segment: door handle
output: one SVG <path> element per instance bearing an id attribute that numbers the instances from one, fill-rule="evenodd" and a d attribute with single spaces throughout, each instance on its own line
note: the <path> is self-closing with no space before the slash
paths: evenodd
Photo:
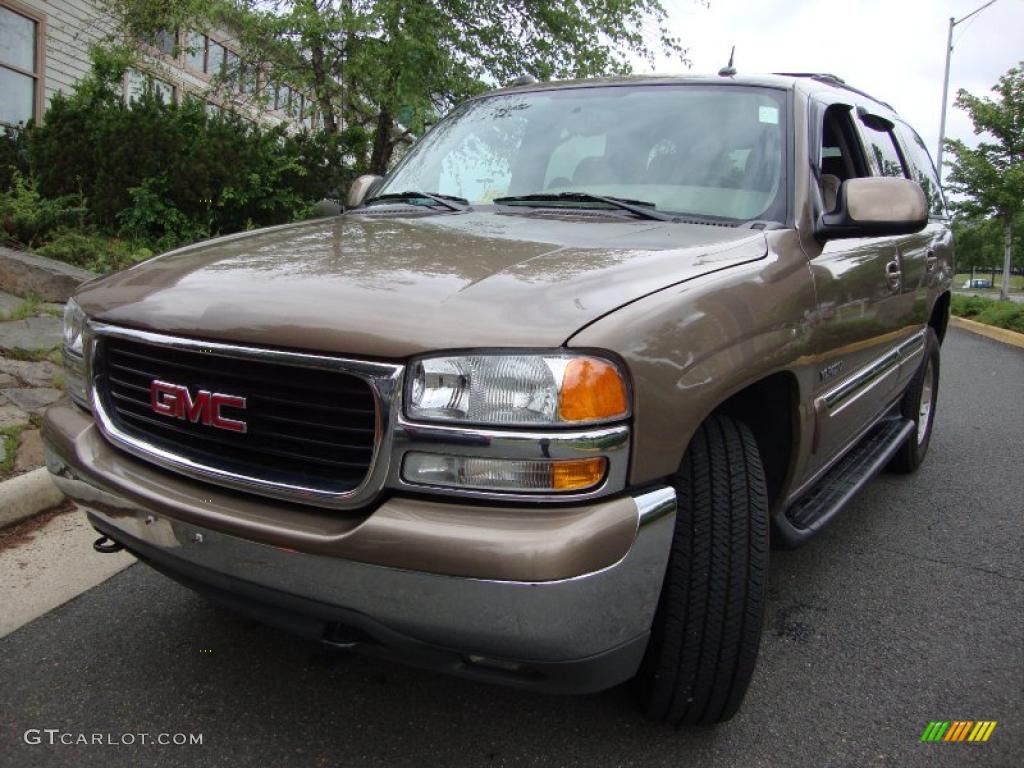
<path id="1" fill-rule="evenodd" d="M 925 261 L 926 265 L 926 271 L 931 273 L 934 269 L 938 260 L 938 257 L 933 249 L 929 249 L 927 252 Z"/>
<path id="2" fill-rule="evenodd" d="M 898 256 L 886 264 L 885 269 L 887 282 L 891 290 L 899 290 L 901 279 L 901 268 Z"/>

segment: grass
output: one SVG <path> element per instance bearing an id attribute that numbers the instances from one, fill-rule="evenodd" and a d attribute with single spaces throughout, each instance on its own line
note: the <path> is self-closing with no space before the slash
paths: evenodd
<path id="1" fill-rule="evenodd" d="M 43 302 L 40 298 L 34 295 L 30 295 L 25 297 L 20 305 L 7 312 L 0 312 L 0 320 L 8 321 L 11 320 L 21 320 L 38 315 L 44 310 L 42 306 Z"/>
<path id="2" fill-rule="evenodd" d="M 1024 305 L 1010 301 L 1001 301 L 978 296 L 953 295 L 951 305 L 951 314 L 990 325 L 1018 332 L 1024 333 Z"/>
<path id="3" fill-rule="evenodd" d="M 992 289 L 967 289 L 963 288 L 964 283 L 971 279 L 971 273 L 959 273 L 955 275 L 953 282 L 954 289 L 959 290 L 976 290 L 997 292 L 1000 288 L 1002 284 L 1002 269 L 995 276 Z M 1009 291 L 1014 292 L 1019 292 L 1024 291 L 1024 275 L 1010 275 Z M 977 270 L 974 275 L 974 279 L 993 280 L 991 271 L 983 271 Z"/>
<path id="4" fill-rule="evenodd" d="M 8 359 L 27 362 L 37 362 L 47 360 L 59 365 L 62 361 L 59 346 L 47 348 L 37 348 L 29 349 L 18 347 L 14 347 L 2 350 L 2 356 Z"/>
<path id="5" fill-rule="evenodd" d="M 9 426 L 7 427 L 0 427 L 0 441 L 4 446 L 4 454 L 2 460 L 0 460 L 0 474 L 10 473 L 14 466 L 17 449 L 20 443 L 20 437 L 24 428 L 20 426 Z"/>

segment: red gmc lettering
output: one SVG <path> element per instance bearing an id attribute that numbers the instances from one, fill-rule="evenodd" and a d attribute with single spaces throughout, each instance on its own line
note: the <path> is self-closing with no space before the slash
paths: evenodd
<path id="1" fill-rule="evenodd" d="M 243 421 L 226 418 L 221 413 L 221 407 L 229 407 L 241 409 L 246 409 L 246 399 L 242 397 L 218 394 L 214 393 L 211 396 L 212 414 L 210 424 L 215 427 L 222 429 L 243 433 L 247 433 L 247 424 Z"/>
<path id="2" fill-rule="evenodd" d="M 221 409 L 225 407 L 245 410 L 247 398 L 199 390 L 193 398 L 187 387 L 153 379 L 150 389 L 150 405 L 154 412 L 165 416 L 202 424 L 225 430 L 243 433 L 247 433 L 247 424 L 243 421 L 229 418 L 223 415 Z"/>
<path id="3" fill-rule="evenodd" d="M 181 388 L 176 385 L 156 380 L 151 383 L 150 391 L 151 403 L 151 409 L 156 413 L 173 417 L 177 417 L 178 407 L 178 392 Z"/>
<path id="4" fill-rule="evenodd" d="M 179 418 L 185 418 L 194 423 L 201 423 L 209 425 L 211 421 L 210 413 L 211 399 L 211 393 L 204 390 L 199 390 L 194 401 L 186 387 L 180 387 L 181 395 L 178 401 Z"/>

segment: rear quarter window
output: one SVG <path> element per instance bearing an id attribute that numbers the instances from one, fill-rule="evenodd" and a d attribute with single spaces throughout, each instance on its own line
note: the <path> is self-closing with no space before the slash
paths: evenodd
<path id="1" fill-rule="evenodd" d="M 863 126 L 863 134 L 867 151 L 878 174 L 883 176 L 898 177 L 904 177 L 908 175 L 902 161 L 895 137 L 891 130 L 877 130 L 867 126 Z"/>
<path id="2" fill-rule="evenodd" d="M 943 218 L 947 216 L 945 203 L 935 168 L 929 153 L 919 135 L 911 128 L 905 124 L 899 123 L 897 128 L 907 161 L 910 166 L 911 177 L 921 185 L 928 202 L 930 216 Z"/>

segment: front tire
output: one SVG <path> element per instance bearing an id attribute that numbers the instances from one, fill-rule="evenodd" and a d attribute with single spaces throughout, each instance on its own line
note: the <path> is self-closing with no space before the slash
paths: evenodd
<path id="1" fill-rule="evenodd" d="M 891 460 L 888 468 L 896 473 L 908 474 L 916 471 L 923 461 L 928 449 L 935 417 L 938 391 L 940 364 L 940 346 L 934 330 L 929 326 L 926 334 L 924 359 L 920 368 L 904 394 L 900 407 L 903 417 L 913 421 L 915 426 L 914 430 Z"/>
<path id="2" fill-rule="evenodd" d="M 762 626 L 768 559 L 768 502 L 764 472 L 753 433 L 743 424 L 727 416 L 712 416 L 701 426 L 687 450 L 677 474 L 671 480 L 678 494 L 678 512 L 672 547 L 649 645 L 638 678 L 642 706 L 650 717 L 676 725 L 717 723 L 732 718 L 744 698 L 756 661 Z"/>

